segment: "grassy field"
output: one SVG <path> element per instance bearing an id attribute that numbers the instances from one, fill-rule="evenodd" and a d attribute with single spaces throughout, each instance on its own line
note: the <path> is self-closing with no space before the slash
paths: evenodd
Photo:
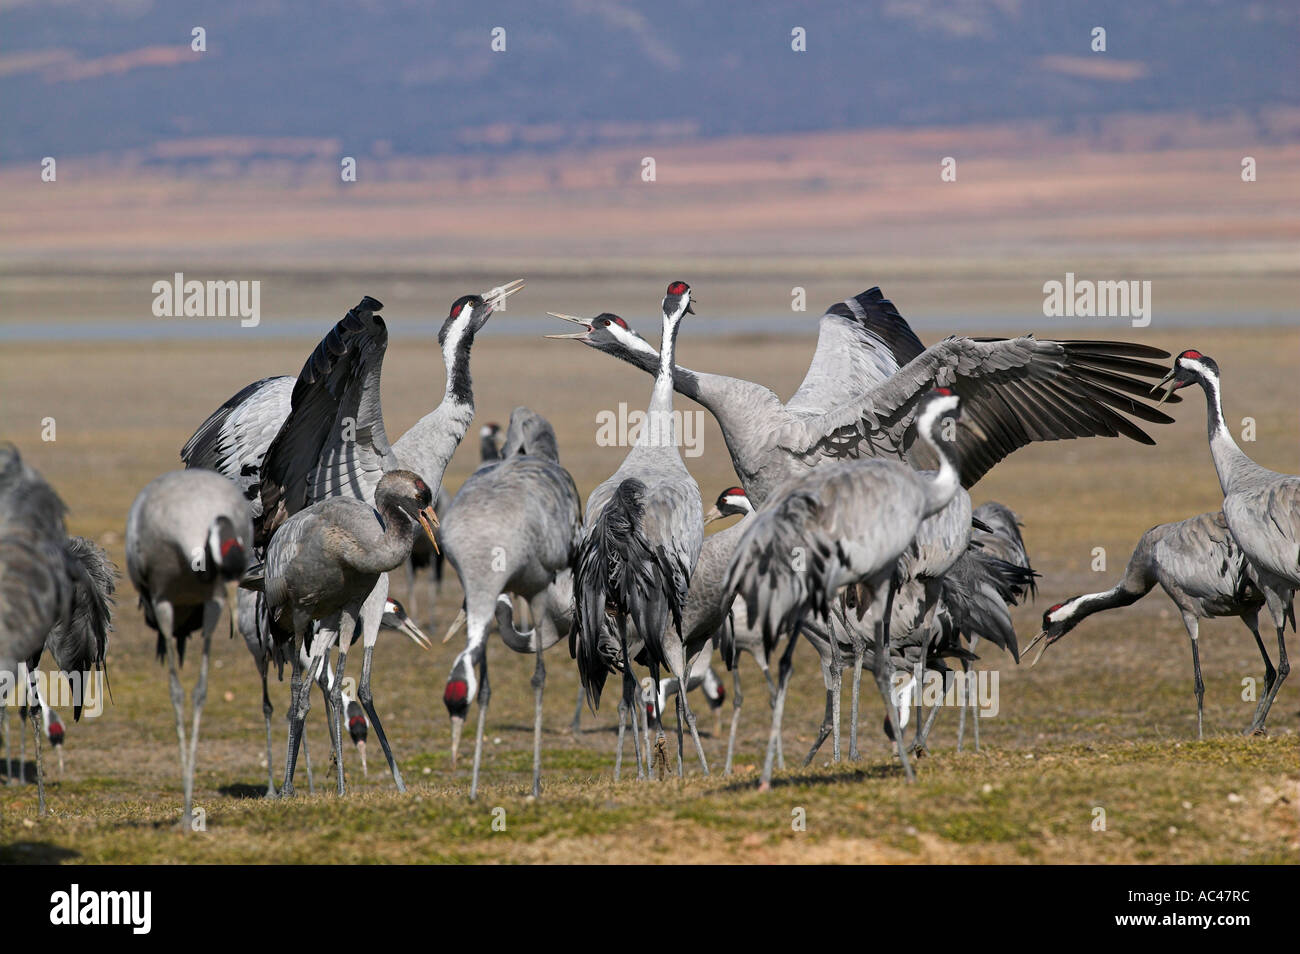
<path id="1" fill-rule="evenodd" d="M 830 766 L 828 747 L 810 769 L 780 774 L 772 793 L 754 790 L 769 714 L 763 681 L 747 657 L 741 663 L 745 695 L 736 775 L 645 783 L 611 781 L 615 715 L 610 704 L 569 733 L 577 676 L 562 647 L 549 654 L 543 796 L 526 798 L 531 757 L 531 661 L 490 642 L 493 695 L 481 798 L 469 804 L 467 766 L 449 767 L 449 725 L 440 694 L 459 640 L 428 653 L 387 635 L 377 651 L 376 699 L 411 791 L 395 795 L 374 741 L 368 778 L 348 748 L 348 799 L 317 793 L 288 803 L 257 798 L 265 781 L 260 692 L 243 643 L 218 633 L 198 765 L 195 802 L 206 814 L 207 832 L 184 838 L 173 829 L 180 810 L 179 774 L 166 679 L 125 580 L 108 657 L 114 698 L 102 716 L 69 726 L 66 775 L 50 782 L 48 818 L 37 818 L 34 786 L 0 786 L 0 861 L 143 862 L 577 861 L 1300 862 L 1300 683 L 1293 677 L 1273 706 L 1269 738 L 1241 738 L 1255 705 L 1242 699 L 1243 679 L 1262 680 L 1262 662 L 1246 628 L 1234 620 L 1208 621 L 1200 631 L 1206 679 L 1206 740 L 1196 742 L 1190 655 L 1182 625 L 1163 594 L 1083 624 L 1031 669 L 989 650 L 979 665 L 1000 674 L 1000 712 L 982 723 L 982 752 L 954 752 L 956 713 L 942 713 L 915 786 L 906 786 L 879 730 L 879 700 L 866 695 L 863 761 Z M 177 449 L 207 413 L 248 381 L 272 373 L 296 373 L 312 344 L 250 338 L 246 342 L 9 344 L 0 353 L 0 432 L 54 483 L 71 507 L 70 530 L 99 539 L 121 566 L 125 513 L 135 493 L 154 475 L 177 466 Z M 1014 613 L 1024 643 L 1045 607 L 1072 594 L 1111 586 L 1143 529 L 1219 507 L 1221 499 L 1205 442 L 1203 400 L 1191 391 L 1153 449 L 1115 440 L 1039 445 L 1020 451 L 973 489 L 974 500 L 999 499 L 1019 511 L 1042 584 L 1037 602 Z M 473 352 L 479 421 L 506 420 L 513 405 L 527 403 L 555 423 L 563 457 L 584 494 L 616 467 L 624 451 L 594 445 L 597 410 L 644 406 L 648 378 L 573 343 L 494 337 Z M 1193 346 L 1215 357 L 1224 371 L 1228 422 L 1253 417 L 1258 440 L 1244 446 L 1260 463 L 1291 474 L 1300 469 L 1300 380 L 1294 375 L 1300 332 L 1287 328 L 1177 331 L 1156 324 L 1140 339 L 1174 351 Z M 811 354 L 815 330 L 797 338 L 682 338 L 682 363 L 737 374 L 792 392 Z M 389 349 L 383 395 L 389 432 L 398 435 L 441 397 L 443 372 L 434 342 L 401 342 Z M 801 647 L 785 723 L 785 753 L 796 765 L 820 724 L 823 694 L 814 654 Z M 708 500 L 735 480 L 720 435 L 710 419 L 703 430 L 703 456 L 687 461 Z M 426 587 L 421 583 L 419 621 L 439 637 L 460 601 L 454 577 L 444 589 L 431 624 Z M 328 742 L 317 695 L 308 727 L 320 782 Z M 447 485 L 457 487 L 474 466 L 477 444 L 469 439 L 448 469 Z M 719 768 L 725 742 L 697 697 L 707 754 Z M 276 763 L 280 771 L 287 686 L 276 686 Z M 1106 572 L 1091 571 L 1096 546 L 1106 549 Z M 56 420 L 56 441 L 40 440 L 46 417 Z M 504 809 L 505 829 L 493 830 L 494 809 Z M 1098 808 L 1105 811 L 1105 831 L 1093 830 Z M 807 830 L 793 830 L 802 808 Z"/>

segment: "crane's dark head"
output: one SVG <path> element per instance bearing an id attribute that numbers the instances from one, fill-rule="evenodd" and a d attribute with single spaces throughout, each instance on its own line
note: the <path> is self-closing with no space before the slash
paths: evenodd
<path id="1" fill-rule="evenodd" d="M 347 728 L 351 739 L 359 748 L 363 748 L 368 737 L 368 724 L 361 706 L 355 699 L 345 700 Z"/>
<path id="2" fill-rule="evenodd" d="M 1072 630 L 1084 618 L 1078 611 L 1080 598 L 1076 597 L 1049 607 L 1043 614 L 1041 631 L 1026 647 L 1022 655 L 1027 655 L 1032 648 L 1041 641 L 1042 646 L 1030 665 L 1036 665 L 1046 649 Z"/>
<path id="3" fill-rule="evenodd" d="M 439 343 L 445 353 L 449 348 L 449 341 L 453 351 L 464 344 L 469 343 L 494 312 L 505 309 L 506 300 L 524 287 L 524 280 L 515 280 L 480 294 L 463 295 L 453 303 L 438 335 Z"/>
<path id="4" fill-rule="evenodd" d="M 753 512 L 753 506 L 744 489 L 738 486 L 734 486 L 726 489 L 719 495 L 713 507 L 705 516 L 704 523 L 706 525 L 716 520 L 735 515 L 745 515 Z"/>
<path id="5" fill-rule="evenodd" d="M 692 304 L 693 298 L 691 288 L 686 282 L 678 280 L 669 284 L 662 305 L 663 314 L 672 319 L 680 319 L 686 314 L 695 314 Z"/>
<path id="6" fill-rule="evenodd" d="M 1219 375 L 1218 365 L 1213 359 L 1196 350 L 1190 349 L 1182 352 L 1174 360 L 1173 368 L 1163 379 L 1152 388 L 1151 393 L 1155 393 L 1163 388 L 1163 393 L 1158 404 L 1163 404 L 1174 391 L 1200 382 L 1217 380 Z"/>
<path id="7" fill-rule="evenodd" d="M 203 570 L 198 574 L 201 578 L 208 581 L 217 578 L 228 581 L 239 580 L 247 566 L 247 552 L 243 543 L 240 539 L 233 523 L 228 517 L 220 515 L 212 523 L 209 530 L 206 558 Z"/>
<path id="8" fill-rule="evenodd" d="M 548 312 L 549 316 L 581 326 L 585 330 L 569 334 L 546 335 L 547 338 L 577 340 L 594 349 L 637 363 L 658 365 L 658 351 L 637 332 L 620 316 L 607 312 L 589 320 L 565 314 Z"/>
<path id="9" fill-rule="evenodd" d="M 438 525 L 438 520 L 432 506 L 433 496 L 431 489 L 423 479 L 415 473 L 404 470 L 393 470 L 384 474 L 375 490 L 375 506 L 382 512 L 396 509 L 413 524 L 420 524 L 436 551 L 435 529 Z"/>
<path id="10" fill-rule="evenodd" d="M 405 635 L 418 645 L 427 650 L 432 648 L 432 642 L 422 631 L 409 616 L 400 602 L 390 596 L 386 601 L 381 623 L 381 627 L 399 632 Z"/>
<path id="11" fill-rule="evenodd" d="M 65 728 L 58 715 L 53 709 L 47 710 L 47 720 L 46 731 L 48 739 L 51 745 L 56 747 L 60 746 L 64 743 L 65 735 Z"/>
<path id="12" fill-rule="evenodd" d="M 501 428 L 499 424 L 495 422 L 488 422 L 481 427 L 480 432 L 480 438 L 489 439 L 495 441 L 499 436 L 501 432 Z"/>

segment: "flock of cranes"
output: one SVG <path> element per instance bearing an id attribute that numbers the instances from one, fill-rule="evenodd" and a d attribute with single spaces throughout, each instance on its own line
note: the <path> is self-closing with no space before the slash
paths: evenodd
<path id="1" fill-rule="evenodd" d="M 548 421 L 526 407 L 515 408 L 506 431 L 489 424 L 480 431 L 482 464 L 452 497 L 441 488 L 444 471 L 475 417 L 470 357 L 476 333 L 523 281 L 454 301 L 437 337 L 447 366 L 443 400 L 395 442 L 387 437 L 380 398 L 387 333 L 379 301 L 366 296 L 327 333 L 298 373 L 249 383 L 214 411 L 180 450 L 185 469 L 163 474 L 142 489 L 127 515 L 126 569 L 168 670 L 184 790 L 183 828 L 189 827 L 211 640 L 233 584 L 239 584 L 232 615 L 262 678 L 269 795 L 291 795 L 313 681 L 320 686 L 330 730 L 335 787 L 345 794 L 344 727 L 362 757 L 372 728 L 398 791 L 405 784 L 373 700 L 373 654 L 380 629 L 396 630 L 426 648 L 430 641 L 389 593 L 388 574 L 403 566 L 413 601 L 416 567 L 432 565 L 436 589 L 444 558 L 462 582 L 465 641 L 444 685 L 454 763 L 471 705 L 478 708 L 469 796 L 477 795 L 491 692 L 487 654 L 493 629 L 511 650 L 535 656 L 533 794 L 541 793 L 544 653 L 562 643 L 577 662 L 581 706 L 598 707 L 608 677 L 620 683 L 614 777 L 621 775 L 629 728 L 638 778 L 668 772 L 669 748 L 660 716 L 668 697 L 676 706 L 676 772 L 683 776 L 693 757 L 710 772 L 687 694 L 700 685 L 719 719 L 726 689 L 711 665 L 714 651 L 733 674 L 731 722 L 723 772 L 731 771 L 741 704 L 739 652 L 749 653 L 767 680 L 772 724 L 759 785 L 785 766 L 781 729 L 795 648 L 802 637 L 818 654 L 826 689 L 825 717 L 807 762 L 828 739 L 840 758 L 842 675 L 852 667 L 848 755 L 857 758 L 861 672 L 869 671 L 884 703 L 886 731 L 910 780 L 910 753 L 923 752 L 938 706 L 905 738 L 915 679 L 963 677 L 981 640 L 1020 658 L 1009 610 L 1038 586 L 1013 511 L 993 501 L 973 508 L 968 489 L 996 463 L 1027 443 L 1095 436 L 1154 442 L 1138 424 L 1173 420 L 1146 398 L 1198 384 L 1207 397 L 1210 449 L 1224 494 L 1223 511 L 1148 530 L 1116 587 L 1058 603 L 1044 613 L 1040 653 L 1091 614 L 1134 602 L 1159 583 L 1179 607 L 1191 638 L 1199 732 L 1203 731 L 1198 619 L 1237 614 L 1249 625 L 1264 659 L 1267 684 L 1249 731 L 1261 731 L 1288 669 L 1284 632 L 1300 577 L 1300 478 L 1264 470 L 1243 454 L 1223 421 L 1219 372 L 1212 358 L 1185 350 L 1165 375 L 1167 352 L 1130 342 L 951 337 L 926 348 L 878 287 L 836 304 L 821 318 L 816 351 L 802 384 L 786 403 L 762 384 L 678 366 L 675 343 L 695 313 L 692 287 L 674 280 L 662 297 L 662 344 L 658 350 L 614 313 L 588 319 L 551 312 L 583 330 L 561 336 L 640 368 L 654 377 L 643 426 L 620 466 L 583 501 Z M 47 653 L 53 670 L 79 675 L 103 669 L 117 571 L 94 543 L 65 533 L 63 504 L 49 484 L 6 445 L 0 456 L 0 673 L 34 673 Z M 707 515 L 674 431 L 674 391 L 702 405 L 719 423 L 739 483 L 722 491 Z M 288 741 L 281 788 L 275 787 L 269 672 L 291 668 Z M 200 637 L 201 659 L 188 710 L 180 675 L 189 636 Z M 1278 634 L 1276 668 L 1257 629 L 1258 609 L 1266 607 Z M 349 649 L 361 639 L 363 655 L 355 698 L 344 675 Z M 739 521 L 706 537 L 704 526 L 732 516 Z M 38 785 L 43 778 L 40 728 L 35 729 Z M 15 699 L 24 687 L 9 679 L 0 689 Z"/>

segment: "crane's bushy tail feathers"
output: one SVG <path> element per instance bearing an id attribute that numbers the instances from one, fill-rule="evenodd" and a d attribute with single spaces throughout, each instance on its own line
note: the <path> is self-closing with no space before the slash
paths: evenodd
<path id="1" fill-rule="evenodd" d="M 609 612 L 632 622 L 643 641 L 651 665 L 666 665 L 662 636 L 670 619 L 680 635 L 690 571 L 660 545 L 652 545 L 642 530 L 643 500 L 646 488 L 641 481 L 630 477 L 620 483 L 579 549 L 575 587 L 577 630 L 575 650 L 579 671 L 591 705 L 597 707 L 608 667 L 609 647 L 601 653 L 602 633 Z"/>

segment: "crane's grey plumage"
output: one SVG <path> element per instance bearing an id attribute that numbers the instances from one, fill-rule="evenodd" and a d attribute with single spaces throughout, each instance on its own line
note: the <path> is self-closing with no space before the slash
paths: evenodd
<path id="1" fill-rule="evenodd" d="M 807 618 L 829 619 L 834 598 L 843 586 L 854 586 L 859 621 L 870 611 L 876 635 L 875 676 L 894 725 L 899 724 L 889 691 L 888 650 L 893 583 L 900 559 L 914 544 L 922 521 L 946 507 L 960 486 L 954 451 L 936 432 L 940 425 L 948 431 L 961 403 L 953 392 L 941 389 L 923 401 L 916 430 L 940 460 L 939 471 L 925 475 L 897 461 L 873 459 L 827 464 L 786 486 L 748 523 L 729 564 L 724 600 L 735 594 L 745 599 L 748 625 L 760 624 L 769 653 L 780 633 L 792 634 L 781 661 L 777 709 L 781 708 L 789 678 L 790 660 L 800 627 Z M 762 783 L 769 786 L 775 745 L 770 743 Z M 899 735 L 898 751 L 908 777 L 912 776 Z"/>
<path id="2" fill-rule="evenodd" d="M 688 669 L 679 644 L 667 645 L 663 636 L 671 623 L 680 638 L 689 582 L 700 553 L 703 533 L 699 487 L 686 468 L 676 441 L 672 404 L 673 355 L 682 318 L 692 312 L 690 287 L 683 281 L 671 282 L 662 303 L 663 351 L 647 413 L 635 444 L 616 472 L 593 491 L 587 501 L 587 530 L 581 548 L 575 582 L 577 625 L 575 648 L 579 671 L 593 708 L 597 706 L 608 669 L 608 655 L 599 651 L 608 608 L 614 611 L 624 668 L 624 695 L 637 699 L 627 654 L 627 623 L 631 620 L 644 644 L 652 679 L 658 682 L 661 665 L 684 681 Z M 677 695 L 678 721 L 689 726 L 701 763 L 707 765 L 684 692 Z"/>
<path id="3" fill-rule="evenodd" d="M 271 633 L 278 643 L 292 640 L 292 704 L 290 736 L 282 794 L 292 796 L 298 743 L 310 704 L 310 679 L 303 680 L 302 649 L 308 645 L 311 668 L 325 664 L 329 648 L 337 640 L 340 655 L 333 679 L 333 714 L 337 721 L 343 713 L 341 690 L 348 648 L 361 618 L 363 604 L 370 599 L 381 576 L 407 559 L 417 524 L 433 539 L 432 490 L 418 475 L 397 469 L 381 477 L 374 494 L 374 507 L 353 497 L 330 497 L 292 515 L 277 530 L 267 548 L 264 563 L 249 570 L 240 585 L 264 592 Z M 393 760 L 367 692 L 372 641 L 367 639 L 360 700 L 384 745 L 391 767 Z M 338 794 L 344 791 L 340 724 L 335 724 Z M 308 643 L 314 621 L 322 624 Z"/>
<path id="4" fill-rule="evenodd" d="M 201 715 L 206 697 L 208 662 L 212 635 L 224 604 L 227 585 L 242 576 L 252 550 L 253 530 L 248 506 L 239 488 L 224 476 L 203 469 L 170 472 L 153 480 L 137 495 L 128 515 L 125 543 L 128 575 L 138 592 L 147 624 L 158 632 L 158 655 L 167 659 L 184 783 L 183 831 L 191 827 L 194 771 Z M 201 668 L 191 700 L 192 728 L 187 740 L 183 711 L 184 695 L 179 678 L 186 638 L 199 630 L 203 640 Z"/>
<path id="5" fill-rule="evenodd" d="M 490 698 L 486 645 L 489 628 L 498 615 L 499 596 L 510 592 L 529 602 L 531 616 L 540 631 L 533 682 L 535 699 L 533 794 L 540 794 L 540 757 L 542 697 L 546 674 L 541 652 L 560 638 L 556 630 L 555 585 L 572 572 L 581 536 L 580 498 L 571 475 L 560 465 L 553 431 L 544 418 L 521 406 L 512 413 L 504 458 L 483 463 L 457 492 L 443 522 L 440 539 L 465 591 L 466 647 L 455 659 L 443 694 L 452 723 L 452 756 L 455 763 L 460 734 L 470 703 L 477 701 L 479 710 L 470 798 L 476 798 L 486 714 Z M 517 633 L 512 622 L 500 629 L 504 638 Z M 572 590 L 570 578 L 560 585 Z"/>
<path id="6" fill-rule="evenodd" d="M 406 565 L 407 573 L 407 588 L 412 618 L 417 615 L 416 579 L 419 569 L 430 567 L 430 592 L 429 617 L 431 626 L 436 625 L 435 612 L 443 576 L 445 556 L 441 549 L 436 550 L 422 537 L 418 537 L 412 548 L 412 554 Z M 480 427 L 480 463 L 500 459 L 502 455 L 499 439 L 501 431 L 500 424 L 490 422 Z M 435 500 L 434 510 L 441 521 L 451 503 L 452 497 L 444 486 L 440 485 Z"/>
<path id="7" fill-rule="evenodd" d="M 1300 586 L 1300 477 L 1273 472 L 1254 462 L 1239 448 L 1223 418 L 1220 371 L 1215 360 L 1191 349 L 1176 357 L 1173 369 L 1156 387 L 1166 387 L 1162 400 L 1168 399 L 1174 390 L 1196 383 L 1202 387 L 1207 400 L 1207 421 L 1211 454 L 1224 497 L 1223 513 L 1230 532 L 1247 559 L 1253 578 L 1260 589 L 1277 632 L 1279 657 L 1275 673 L 1258 705 L 1250 733 L 1263 733 L 1269 710 L 1290 669 L 1285 644 L 1285 624 L 1288 616 L 1295 631 L 1294 594 Z"/>
<path id="8" fill-rule="evenodd" d="M 8 704 L 28 688 L 22 672 L 34 672 L 47 649 L 59 671 L 67 674 L 82 691 L 74 702 L 74 717 L 79 719 L 85 694 L 91 690 L 84 682 L 103 669 L 111 620 L 111 605 L 117 571 L 100 548 L 85 538 L 67 536 L 64 520 L 66 507 L 53 487 L 33 468 L 24 462 L 15 446 L 0 443 L 0 708 L 5 714 L 6 776 L 9 768 Z M 38 811 L 45 814 L 44 777 L 40 732 L 34 728 L 37 763 Z"/>
<path id="9" fill-rule="evenodd" d="M 1265 599 L 1252 580 L 1246 558 L 1230 532 L 1222 512 L 1202 514 L 1182 521 L 1158 525 L 1142 535 L 1129 560 L 1123 578 L 1109 590 L 1076 596 L 1052 606 L 1043 615 L 1043 629 L 1030 646 L 1043 641 L 1035 663 L 1049 647 L 1089 616 L 1098 612 L 1135 603 L 1159 584 L 1178 608 L 1190 640 L 1194 672 L 1198 738 L 1203 738 L 1203 682 L 1199 651 L 1199 619 L 1238 615 L 1250 630 L 1266 664 L 1266 685 L 1273 682 L 1272 664 L 1258 631 L 1258 613 Z"/>
<path id="10" fill-rule="evenodd" d="M 741 379 L 674 367 L 674 388 L 709 410 L 720 424 L 737 476 L 758 507 L 780 486 L 824 460 L 863 457 L 905 457 L 925 469 L 937 462 L 914 437 L 917 403 L 935 386 L 949 386 L 963 398 L 964 412 L 956 437 L 963 486 L 970 487 L 999 460 L 1029 442 L 1092 436 L 1125 436 L 1149 445 L 1153 440 L 1123 414 L 1154 423 L 1169 423 L 1172 419 L 1134 397 L 1148 393 L 1142 377 L 1156 378 L 1163 370 L 1147 359 L 1168 357 L 1165 351 L 1133 343 L 1039 340 L 1027 335 L 1012 339 L 951 337 L 925 349 L 892 303 L 876 287 L 833 306 L 821 319 L 817 349 L 804 382 L 785 405 L 769 388 Z M 555 315 L 586 326 L 588 331 L 568 336 L 656 374 L 659 354 L 621 319 L 607 314 L 591 320 Z"/>

